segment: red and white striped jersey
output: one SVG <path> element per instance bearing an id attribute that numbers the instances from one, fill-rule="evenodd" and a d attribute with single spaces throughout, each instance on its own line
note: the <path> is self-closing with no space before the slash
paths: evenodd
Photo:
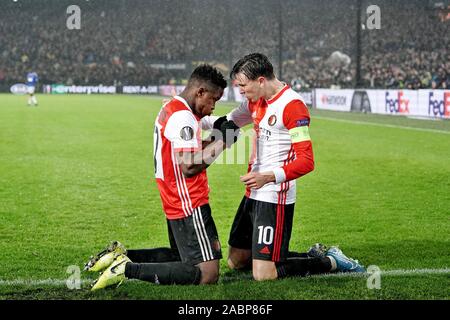
<path id="1" fill-rule="evenodd" d="M 214 117 L 205 117 L 200 119 L 194 114 L 186 101 L 181 97 L 175 96 L 172 100 L 163 106 L 158 115 L 155 122 L 154 139 L 154 159 L 155 175 L 163 206 L 167 219 L 178 219 L 191 215 L 196 208 L 208 203 L 209 188 L 207 179 L 206 170 L 190 178 L 186 178 L 183 174 L 180 167 L 176 160 L 175 153 L 180 151 L 195 152 L 201 150 L 202 146 L 201 135 L 202 129 L 212 129 Z"/>
<path id="2" fill-rule="evenodd" d="M 245 100 L 242 104 L 227 115 L 228 120 L 232 120 L 240 127 L 253 123 L 256 133 L 249 165 L 248 172 L 274 172 L 277 182 L 267 184 L 258 190 L 247 188 L 246 197 L 260 201 L 281 204 L 288 204 L 295 203 L 296 197 L 296 186 L 295 179 L 313 170 L 314 162 L 312 147 L 309 135 L 309 129 L 310 117 L 308 109 L 301 96 L 286 85 L 272 100 L 266 100 L 262 98 L 255 102 Z"/>

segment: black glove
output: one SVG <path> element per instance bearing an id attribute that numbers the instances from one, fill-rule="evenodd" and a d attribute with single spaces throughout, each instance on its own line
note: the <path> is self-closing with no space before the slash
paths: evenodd
<path id="1" fill-rule="evenodd" d="M 239 132 L 239 127 L 234 123 L 235 122 L 231 120 L 229 121 L 225 121 L 221 124 L 220 129 L 222 136 L 223 141 L 225 142 L 227 146 L 230 146 L 237 141 L 238 136 Z"/>
<path id="2" fill-rule="evenodd" d="M 219 117 L 213 124 L 213 129 L 220 130 L 222 123 L 223 123 L 227 121 L 227 117 L 225 116 L 221 116 L 223 117 Z"/>

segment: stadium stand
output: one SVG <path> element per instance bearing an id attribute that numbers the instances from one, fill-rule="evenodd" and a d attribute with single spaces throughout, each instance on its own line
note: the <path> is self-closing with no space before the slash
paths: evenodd
<path id="1" fill-rule="evenodd" d="M 152 0 L 99 0 L 79 3 L 82 13 L 82 30 L 70 30 L 66 28 L 66 8 L 74 1 L 58 0 L 45 0 L 37 1 L 23 0 L 18 2 L 2 3 L 0 13 L 0 87 L 4 88 L 22 81 L 27 72 L 32 69 L 40 75 L 41 83 L 58 83 L 84 85 L 139 85 L 182 84 L 198 62 L 214 63 L 225 71 L 242 55 L 257 51 L 265 53 L 274 61 L 282 60 L 283 69 L 282 78 L 286 81 L 298 80 L 304 88 L 355 87 L 356 10 L 354 0 L 287 0 L 282 2 L 270 0 L 239 1 L 232 0 L 219 4 L 212 0 Z M 450 46 L 450 23 L 440 9 L 434 8 L 434 2 L 421 0 L 401 1 L 364 1 L 364 6 L 375 3 L 381 7 L 381 30 L 363 30 L 361 64 L 363 86 L 367 88 L 449 88 L 450 57 L 448 50 Z M 336 66 L 329 63 L 329 56 L 336 50 L 352 58 L 349 64 Z M 40 10 L 43 5 L 47 10 Z"/>

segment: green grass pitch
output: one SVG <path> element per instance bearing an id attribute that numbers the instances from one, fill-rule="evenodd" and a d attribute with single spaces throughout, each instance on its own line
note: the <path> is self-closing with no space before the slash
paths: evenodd
<path id="1" fill-rule="evenodd" d="M 356 258 L 366 266 L 377 265 L 381 270 L 381 289 L 369 289 L 367 285 L 368 276 L 316 276 L 258 283 L 252 280 L 250 274 L 230 271 L 226 265 L 228 233 L 237 207 L 245 190 L 238 179 L 246 170 L 246 164 L 225 165 L 215 164 L 208 169 L 211 206 L 221 240 L 224 258 L 221 262 L 221 281 L 215 286 L 160 286 L 137 281 L 127 281 L 122 286 L 93 293 L 89 292 L 89 283 L 97 275 L 81 273 L 82 285 L 80 290 L 70 290 L 64 282 L 72 275 L 66 272 L 70 265 L 82 267 L 86 260 L 112 240 L 119 240 L 130 248 L 167 246 L 166 224 L 153 174 L 152 146 L 153 142 L 153 124 L 161 103 L 161 97 L 85 95 L 61 96 L 38 95 L 39 107 L 26 107 L 26 96 L 0 95 L 0 299 L 232 299 L 241 300 L 264 299 L 450 299 L 450 123 L 446 121 L 429 121 L 397 117 L 312 110 L 311 135 L 315 152 L 316 170 L 298 181 L 298 195 L 290 250 L 303 251 L 316 242 L 340 246 L 347 255 Z M 225 114 L 233 104 L 219 104 L 215 114 Z"/>

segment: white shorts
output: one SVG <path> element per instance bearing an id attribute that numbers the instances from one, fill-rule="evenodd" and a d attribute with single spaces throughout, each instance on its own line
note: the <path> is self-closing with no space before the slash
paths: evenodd
<path id="1" fill-rule="evenodd" d="M 35 87 L 33 86 L 27 86 L 27 93 L 30 94 L 34 94 L 35 92 Z"/>

